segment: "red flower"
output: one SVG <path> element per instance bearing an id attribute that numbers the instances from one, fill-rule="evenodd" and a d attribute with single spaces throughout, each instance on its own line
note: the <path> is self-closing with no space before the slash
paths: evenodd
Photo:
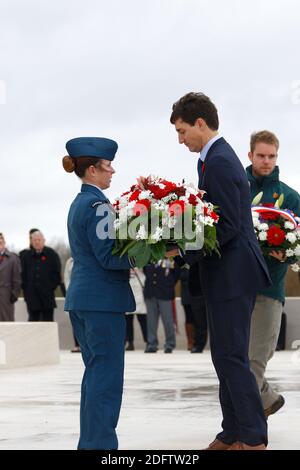
<path id="1" fill-rule="evenodd" d="M 261 213 L 260 215 L 261 219 L 266 220 L 271 220 L 275 221 L 281 217 L 277 214 L 273 212 L 266 212 L 268 211 Z"/>
<path id="2" fill-rule="evenodd" d="M 267 240 L 269 245 L 280 246 L 285 240 L 285 232 L 281 229 L 278 227 L 274 225 L 273 225 L 268 229 L 267 234 Z"/>
<path id="3" fill-rule="evenodd" d="M 191 205 L 196 206 L 198 201 L 196 196 L 192 194 L 189 197 L 188 201 Z"/>
<path id="4" fill-rule="evenodd" d="M 151 206 L 151 201 L 147 199 L 142 199 L 136 203 L 133 209 L 134 213 L 135 216 L 139 216 L 144 215 L 148 212 Z"/>
<path id="5" fill-rule="evenodd" d="M 181 216 L 185 209 L 185 202 L 182 200 L 178 200 L 178 201 L 170 203 L 169 206 L 169 212 L 171 216 Z"/>
<path id="6" fill-rule="evenodd" d="M 42 255 L 41 257 L 41 261 L 44 261 L 42 262 L 46 261 L 46 256 Z"/>
<path id="7" fill-rule="evenodd" d="M 210 216 L 214 221 L 218 221 L 219 219 L 219 215 L 217 214 L 213 211 L 211 211 L 209 215 L 210 215 Z"/>
<path id="8" fill-rule="evenodd" d="M 138 200 L 138 198 L 141 192 L 140 190 L 135 190 L 131 195 L 129 199 L 129 201 L 133 201 Z"/>

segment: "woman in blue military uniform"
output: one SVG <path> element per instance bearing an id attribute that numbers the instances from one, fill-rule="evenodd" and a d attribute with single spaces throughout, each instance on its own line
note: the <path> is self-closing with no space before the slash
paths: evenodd
<path id="1" fill-rule="evenodd" d="M 72 202 L 68 216 L 68 232 L 71 251 L 74 262 L 70 283 L 66 297 L 65 310 L 69 312 L 75 335 L 79 342 L 85 367 L 81 390 L 80 419 L 80 437 L 77 449 L 118 449 L 116 430 L 121 404 L 123 385 L 125 330 L 125 312 L 135 311 L 135 302 L 129 283 L 129 270 L 134 264 L 132 260 L 125 256 L 120 258 L 111 254 L 114 240 L 106 229 L 111 225 L 113 210 L 102 191 L 108 188 L 115 171 L 111 165 L 118 147 L 116 142 L 110 139 L 82 137 L 67 141 L 66 148 L 69 155 L 63 158 L 63 167 L 68 172 L 74 172 L 82 181 L 81 191 Z"/>

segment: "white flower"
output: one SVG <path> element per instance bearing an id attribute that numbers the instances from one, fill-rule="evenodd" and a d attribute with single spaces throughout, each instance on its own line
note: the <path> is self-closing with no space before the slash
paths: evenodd
<path id="1" fill-rule="evenodd" d="M 174 228 L 176 224 L 177 220 L 176 216 L 170 216 L 168 220 L 168 223 L 167 224 L 169 228 Z"/>
<path id="2" fill-rule="evenodd" d="M 291 269 L 295 272 L 299 272 L 300 270 L 300 266 L 296 263 L 291 265 L 290 264 Z"/>
<path id="3" fill-rule="evenodd" d="M 149 190 L 143 190 L 145 191 L 141 191 L 141 193 L 140 193 L 138 198 L 139 200 L 146 199 L 150 199 L 151 191 Z"/>
<path id="4" fill-rule="evenodd" d="M 258 235 L 259 240 L 264 241 L 267 239 L 267 232 L 265 231 L 261 231 Z"/>
<path id="5" fill-rule="evenodd" d="M 121 220 L 119 219 L 115 219 L 113 223 L 114 229 L 117 230 L 119 229 L 121 224 Z"/>
<path id="6" fill-rule="evenodd" d="M 285 237 L 291 244 L 295 243 L 297 238 L 296 236 L 297 235 L 291 232 L 289 234 L 288 232 L 285 236 Z"/>
<path id="7" fill-rule="evenodd" d="M 287 221 L 284 223 L 284 227 L 287 229 L 293 230 L 295 228 L 294 225 L 295 224 L 290 223 L 292 222 Z"/>
<path id="8" fill-rule="evenodd" d="M 290 249 L 287 249 L 285 252 L 286 257 L 290 257 L 294 256 L 294 250 Z"/>
<path id="9" fill-rule="evenodd" d="M 213 226 L 214 222 L 213 218 L 212 218 L 209 216 L 205 216 L 204 219 L 204 224 L 208 226 Z"/>
<path id="10" fill-rule="evenodd" d="M 294 252 L 296 256 L 300 257 L 300 246 L 299 244 L 297 245 L 296 245 L 295 249 L 294 247 Z"/>
<path id="11" fill-rule="evenodd" d="M 186 192 L 190 194 L 197 195 L 199 191 L 199 190 L 195 188 L 192 184 L 188 184 L 190 185 L 184 185 L 185 189 L 186 187 Z"/>
<path id="12" fill-rule="evenodd" d="M 136 235 L 136 240 L 142 240 L 147 239 L 147 236 L 145 226 L 142 224 L 139 229 Z"/>
<path id="13" fill-rule="evenodd" d="M 259 229 L 257 230 L 263 231 L 267 231 L 269 227 L 268 228 L 268 224 L 264 223 L 260 223 L 262 224 L 258 224 L 257 228 Z"/>
<path id="14" fill-rule="evenodd" d="M 204 206 L 203 201 L 199 200 L 196 206 L 196 214 L 199 215 L 199 214 L 202 215 L 204 210 Z"/>
<path id="15" fill-rule="evenodd" d="M 162 238 L 163 232 L 163 228 L 159 227 L 156 227 L 155 233 L 151 235 L 151 238 L 155 240 L 156 241 L 160 241 Z"/>
<path id="16" fill-rule="evenodd" d="M 198 234 L 202 233 L 203 229 L 203 225 L 201 221 L 197 220 L 195 222 L 195 230 L 197 234 Z"/>
<path id="17" fill-rule="evenodd" d="M 254 227 L 258 228 L 259 225 L 261 225 L 259 219 L 257 218 L 253 218 L 253 223 Z"/>
<path id="18" fill-rule="evenodd" d="M 153 207 L 158 210 L 162 210 L 162 211 L 166 210 L 166 204 L 163 203 L 165 202 L 160 201 L 156 201 L 158 202 L 153 203 Z"/>
<path id="19" fill-rule="evenodd" d="M 170 193 L 170 194 L 162 198 L 161 201 L 165 202 L 166 203 L 167 203 L 173 200 L 177 200 L 178 198 L 176 194 L 174 193 Z"/>

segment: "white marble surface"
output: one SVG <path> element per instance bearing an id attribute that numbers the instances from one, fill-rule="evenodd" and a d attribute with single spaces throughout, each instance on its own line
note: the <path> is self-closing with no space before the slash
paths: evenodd
<path id="1" fill-rule="evenodd" d="M 144 354 L 139 351 L 126 353 L 126 371 L 124 400 L 118 428 L 120 449 L 199 449 L 208 444 L 219 430 L 221 418 L 217 395 L 217 382 L 208 351 L 203 354 L 193 354 L 183 351 L 176 351 L 172 354 L 167 355 L 161 352 L 154 354 Z M 0 405 L 0 449 L 74 449 L 77 443 L 80 384 L 83 369 L 80 355 L 63 352 L 61 356 L 61 363 L 56 366 L 38 367 L 10 370 L 1 370 Z M 300 352 L 278 351 L 270 363 L 268 375 L 271 381 L 285 397 L 286 405 L 277 413 L 269 418 L 269 449 L 300 449 Z"/>
<path id="2" fill-rule="evenodd" d="M 57 364 L 60 358 L 59 354 L 58 331 L 57 323 L 53 322 L 0 322 L 0 370 L 10 368 Z"/>

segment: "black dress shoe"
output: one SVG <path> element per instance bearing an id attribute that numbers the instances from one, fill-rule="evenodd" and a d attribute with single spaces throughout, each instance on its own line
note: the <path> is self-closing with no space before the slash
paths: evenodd
<path id="1" fill-rule="evenodd" d="M 202 353 L 203 351 L 204 350 L 198 347 L 193 347 L 190 352 L 193 353 Z"/>
<path id="2" fill-rule="evenodd" d="M 172 353 L 173 349 L 169 347 L 168 347 L 164 349 L 164 353 Z"/>
<path id="3" fill-rule="evenodd" d="M 275 413 L 284 405 L 285 401 L 283 396 L 281 395 L 280 394 L 278 398 L 271 406 L 264 410 L 265 417 L 268 418 L 268 416 L 269 416 Z"/>
<path id="4" fill-rule="evenodd" d="M 133 342 L 128 342 L 128 344 L 125 350 L 128 351 L 133 351 L 135 349 L 134 346 Z"/>
<path id="5" fill-rule="evenodd" d="M 157 349 L 152 347 L 147 346 L 144 352 L 147 353 L 156 353 L 157 351 Z"/>

